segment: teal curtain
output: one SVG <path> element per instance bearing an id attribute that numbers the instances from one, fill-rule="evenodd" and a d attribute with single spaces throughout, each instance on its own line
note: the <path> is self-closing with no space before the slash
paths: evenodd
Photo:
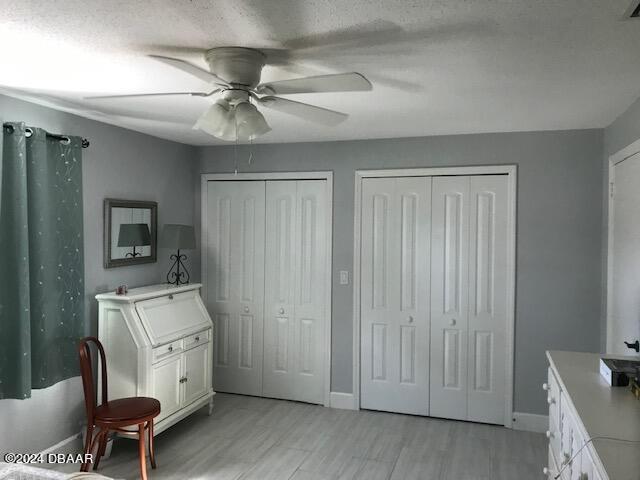
<path id="1" fill-rule="evenodd" d="M 32 389 L 44 388 L 79 374 L 76 344 L 84 332 L 84 286 L 81 139 L 76 137 L 61 140 L 50 136 L 42 129 L 26 127 L 23 123 L 5 123 L 2 130 L 2 156 L 0 163 L 0 398 L 30 398 Z"/>

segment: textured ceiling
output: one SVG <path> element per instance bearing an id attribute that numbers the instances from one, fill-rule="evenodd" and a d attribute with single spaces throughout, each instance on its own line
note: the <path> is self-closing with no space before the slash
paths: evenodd
<path id="1" fill-rule="evenodd" d="M 262 81 L 356 70 L 369 78 L 375 87 L 372 92 L 292 95 L 288 98 L 350 113 L 350 118 L 337 128 L 321 127 L 271 110 L 264 113 L 274 130 L 259 140 L 263 142 L 282 142 L 397 137 L 465 133 L 605 127 L 640 95 L 640 20 L 623 19 L 631 0 L 378 0 L 228 0 L 66 1 L 6 0 L 0 16 L 0 92 L 16 96 L 164 138 L 198 145 L 223 143 L 189 127 L 212 100 L 201 98 L 152 98 L 103 102 L 82 100 L 85 95 L 205 89 L 202 81 L 145 57 L 148 53 L 175 56 L 205 66 L 201 51 L 212 47 L 236 45 L 272 49 L 274 65 L 264 69 Z"/>

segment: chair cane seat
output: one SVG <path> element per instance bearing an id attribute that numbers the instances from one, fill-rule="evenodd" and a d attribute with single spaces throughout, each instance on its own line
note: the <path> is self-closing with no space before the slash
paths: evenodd
<path id="1" fill-rule="evenodd" d="M 120 422 L 131 421 L 132 424 L 139 423 L 135 421 L 155 417 L 160 413 L 161 407 L 160 403 L 157 399 L 146 397 L 129 397 L 109 401 L 105 404 L 98 406 L 95 411 L 95 418 L 96 422 Z"/>

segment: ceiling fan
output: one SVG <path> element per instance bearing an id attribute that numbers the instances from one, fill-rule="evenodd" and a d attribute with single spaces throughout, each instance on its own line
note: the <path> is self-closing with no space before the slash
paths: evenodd
<path id="1" fill-rule="evenodd" d="M 198 119 L 193 127 L 221 139 L 229 141 L 242 140 L 251 140 L 272 130 L 256 106 L 269 108 L 326 126 L 335 126 L 347 118 L 348 114 L 275 96 L 302 93 L 344 92 L 353 91 L 368 91 L 372 89 L 371 83 L 362 75 L 356 72 L 314 76 L 264 83 L 259 83 L 262 69 L 268 62 L 268 55 L 257 49 L 238 47 L 220 47 L 207 50 L 205 56 L 210 72 L 184 60 L 165 56 L 149 55 L 154 59 L 190 74 L 210 84 L 213 90 L 205 92 L 176 92 L 97 96 L 86 97 L 86 99 L 107 99 L 177 95 L 207 97 L 218 95 L 217 99 Z"/>

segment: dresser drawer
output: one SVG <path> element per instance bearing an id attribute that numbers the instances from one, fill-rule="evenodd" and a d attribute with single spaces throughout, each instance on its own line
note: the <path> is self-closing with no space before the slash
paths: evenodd
<path id="1" fill-rule="evenodd" d="M 184 340 L 180 339 L 164 345 L 157 347 L 153 349 L 153 363 L 164 359 L 169 357 L 180 353 L 184 350 L 183 345 L 183 341 Z"/>
<path id="2" fill-rule="evenodd" d="M 548 460 L 546 470 L 545 468 L 544 473 L 548 479 L 553 479 L 557 475 L 559 470 L 555 457 L 554 453 L 549 446 L 548 453 Z"/>
<path id="3" fill-rule="evenodd" d="M 562 432 L 560 428 L 560 423 L 557 419 L 552 412 L 550 412 L 549 419 L 549 427 L 546 433 L 546 435 L 549 441 L 549 447 L 553 453 L 555 459 L 561 458 L 561 446 Z"/>
<path id="4" fill-rule="evenodd" d="M 209 334 L 210 330 L 206 330 L 201 332 L 194 334 L 184 338 L 184 349 L 186 350 L 208 342 L 209 338 Z"/>
<path id="5" fill-rule="evenodd" d="M 560 414 L 561 406 L 561 391 L 557 380 L 551 368 L 548 368 L 548 376 L 547 383 L 543 384 L 547 394 L 547 402 L 549 406 L 549 417 L 553 416 L 557 421 L 561 420 Z"/>

